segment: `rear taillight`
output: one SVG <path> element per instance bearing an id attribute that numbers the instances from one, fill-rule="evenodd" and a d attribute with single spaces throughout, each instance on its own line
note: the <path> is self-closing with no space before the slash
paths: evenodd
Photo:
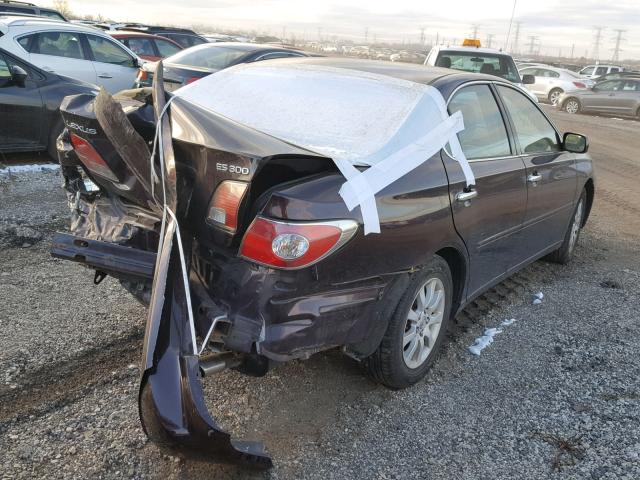
<path id="1" fill-rule="evenodd" d="M 571 82 L 578 88 L 586 89 L 587 88 L 586 84 L 585 84 L 581 82 Z"/>
<path id="2" fill-rule="evenodd" d="M 138 82 L 143 82 L 148 80 L 148 76 L 149 76 L 147 71 L 141 68 L 141 69 L 138 70 L 137 79 Z"/>
<path id="3" fill-rule="evenodd" d="M 220 183 L 215 192 L 208 211 L 207 220 L 210 224 L 222 227 L 233 232 L 236 231 L 238 223 L 238 214 L 242 200 L 247 190 L 248 184 L 244 182 L 227 180 Z"/>
<path id="4" fill-rule="evenodd" d="M 203 77 L 190 77 L 183 83 L 186 85 L 190 84 L 202 78 Z"/>
<path id="5" fill-rule="evenodd" d="M 240 249 L 240 255 L 247 259 L 267 266 L 286 269 L 296 269 L 309 266 L 319 261 L 337 250 L 349 240 L 357 230 L 357 223 L 352 220 L 342 220 L 308 223 L 286 222 L 278 221 L 258 216 L 252 223 L 245 234 Z"/>
<path id="6" fill-rule="evenodd" d="M 119 182 L 119 180 L 111 170 L 105 161 L 89 142 L 75 134 L 71 133 L 70 138 L 73 148 L 79 159 L 90 171 L 113 182 Z"/>

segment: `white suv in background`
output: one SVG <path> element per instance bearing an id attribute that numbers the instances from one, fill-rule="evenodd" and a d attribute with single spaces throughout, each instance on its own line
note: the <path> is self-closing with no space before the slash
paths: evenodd
<path id="1" fill-rule="evenodd" d="M 597 65 L 589 65 L 585 67 L 578 72 L 582 77 L 589 78 L 595 78 L 611 73 L 616 73 L 624 71 L 623 67 L 615 65 L 605 65 L 599 64 Z"/>
<path id="2" fill-rule="evenodd" d="M 47 71 L 102 86 L 111 93 L 126 89 L 132 88 L 139 68 L 143 62 L 130 50 L 107 34 L 95 28 L 60 21 L 30 17 L 3 16 L 0 13 L 0 47 Z"/>

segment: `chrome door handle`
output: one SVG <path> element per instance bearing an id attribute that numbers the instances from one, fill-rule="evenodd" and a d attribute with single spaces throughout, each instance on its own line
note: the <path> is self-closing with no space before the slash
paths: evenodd
<path id="1" fill-rule="evenodd" d="M 532 174 L 527 177 L 527 181 L 530 183 L 536 183 L 542 180 L 542 175 L 535 173 L 537 174 Z"/>
<path id="2" fill-rule="evenodd" d="M 468 192 L 464 191 L 457 193 L 455 199 L 459 202 L 465 203 L 466 206 L 468 201 L 469 203 L 471 199 L 475 198 L 479 195 L 478 194 L 477 190 L 473 189 L 469 191 Z"/>
<path id="3" fill-rule="evenodd" d="M 103 78 L 107 79 L 114 78 L 110 75 L 105 73 L 101 74 L 98 75 L 99 78 Z"/>

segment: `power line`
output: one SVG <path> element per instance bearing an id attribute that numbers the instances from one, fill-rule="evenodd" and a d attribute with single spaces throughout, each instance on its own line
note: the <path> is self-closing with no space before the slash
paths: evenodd
<path id="1" fill-rule="evenodd" d="M 615 38 L 615 46 L 613 49 L 614 53 L 613 54 L 612 61 L 614 62 L 618 62 L 619 60 L 619 55 L 622 50 L 620 47 L 621 43 L 624 39 L 622 38 L 622 34 L 626 32 L 626 30 L 620 29 L 614 29 L 614 31 L 618 33 L 617 34 Z"/>
<path id="2" fill-rule="evenodd" d="M 486 44 L 487 48 L 491 48 L 492 44 L 492 39 L 493 41 L 494 34 L 489 34 L 489 32 L 486 36 Z"/>
<path id="3" fill-rule="evenodd" d="M 536 46 L 537 48 L 538 52 L 540 48 L 539 41 L 539 36 L 533 35 L 529 36 L 528 37 L 529 41 L 528 46 L 529 44 L 529 55 L 534 55 L 536 52 Z"/>
<path id="4" fill-rule="evenodd" d="M 602 32 L 604 29 L 604 27 L 602 27 L 596 26 L 598 27 L 594 27 L 595 31 L 594 44 L 592 52 L 592 56 L 595 60 L 599 60 L 599 51 L 602 38 Z"/>
<path id="5" fill-rule="evenodd" d="M 514 40 L 512 44 L 512 48 L 511 50 L 513 54 L 518 54 L 519 50 L 519 45 L 520 29 L 522 22 L 516 22 L 516 28 L 514 36 Z"/>

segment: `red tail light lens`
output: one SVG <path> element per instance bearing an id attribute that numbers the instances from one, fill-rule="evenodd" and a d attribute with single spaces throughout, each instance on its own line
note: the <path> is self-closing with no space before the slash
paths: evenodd
<path id="1" fill-rule="evenodd" d="M 203 77 L 191 77 L 187 79 L 184 84 L 187 85 L 194 82 L 198 80 Z"/>
<path id="2" fill-rule="evenodd" d="M 260 217 L 256 217 L 244 236 L 240 250 L 241 256 L 255 262 L 268 266 L 286 269 L 296 269 L 310 266 L 334 252 L 348 241 L 357 232 L 357 222 L 350 220 L 343 220 L 307 223 L 282 222 Z"/>
<path id="3" fill-rule="evenodd" d="M 248 184 L 244 182 L 227 180 L 220 183 L 214 194 L 213 198 L 210 204 L 207 217 L 207 221 L 211 224 L 222 227 L 230 231 L 235 232 L 238 224 L 238 214 L 242 200 L 247 190 Z"/>
<path id="4" fill-rule="evenodd" d="M 106 162 L 87 140 L 80 137 L 75 134 L 71 133 L 70 138 L 73 148 L 81 162 L 92 172 L 113 182 L 117 183 L 120 181 L 111 170 Z"/>
<path id="5" fill-rule="evenodd" d="M 581 82 L 572 82 L 577 88 L 581 88 L 585 89 L 587 88 L 586 84 L 585 84 Z"/>

